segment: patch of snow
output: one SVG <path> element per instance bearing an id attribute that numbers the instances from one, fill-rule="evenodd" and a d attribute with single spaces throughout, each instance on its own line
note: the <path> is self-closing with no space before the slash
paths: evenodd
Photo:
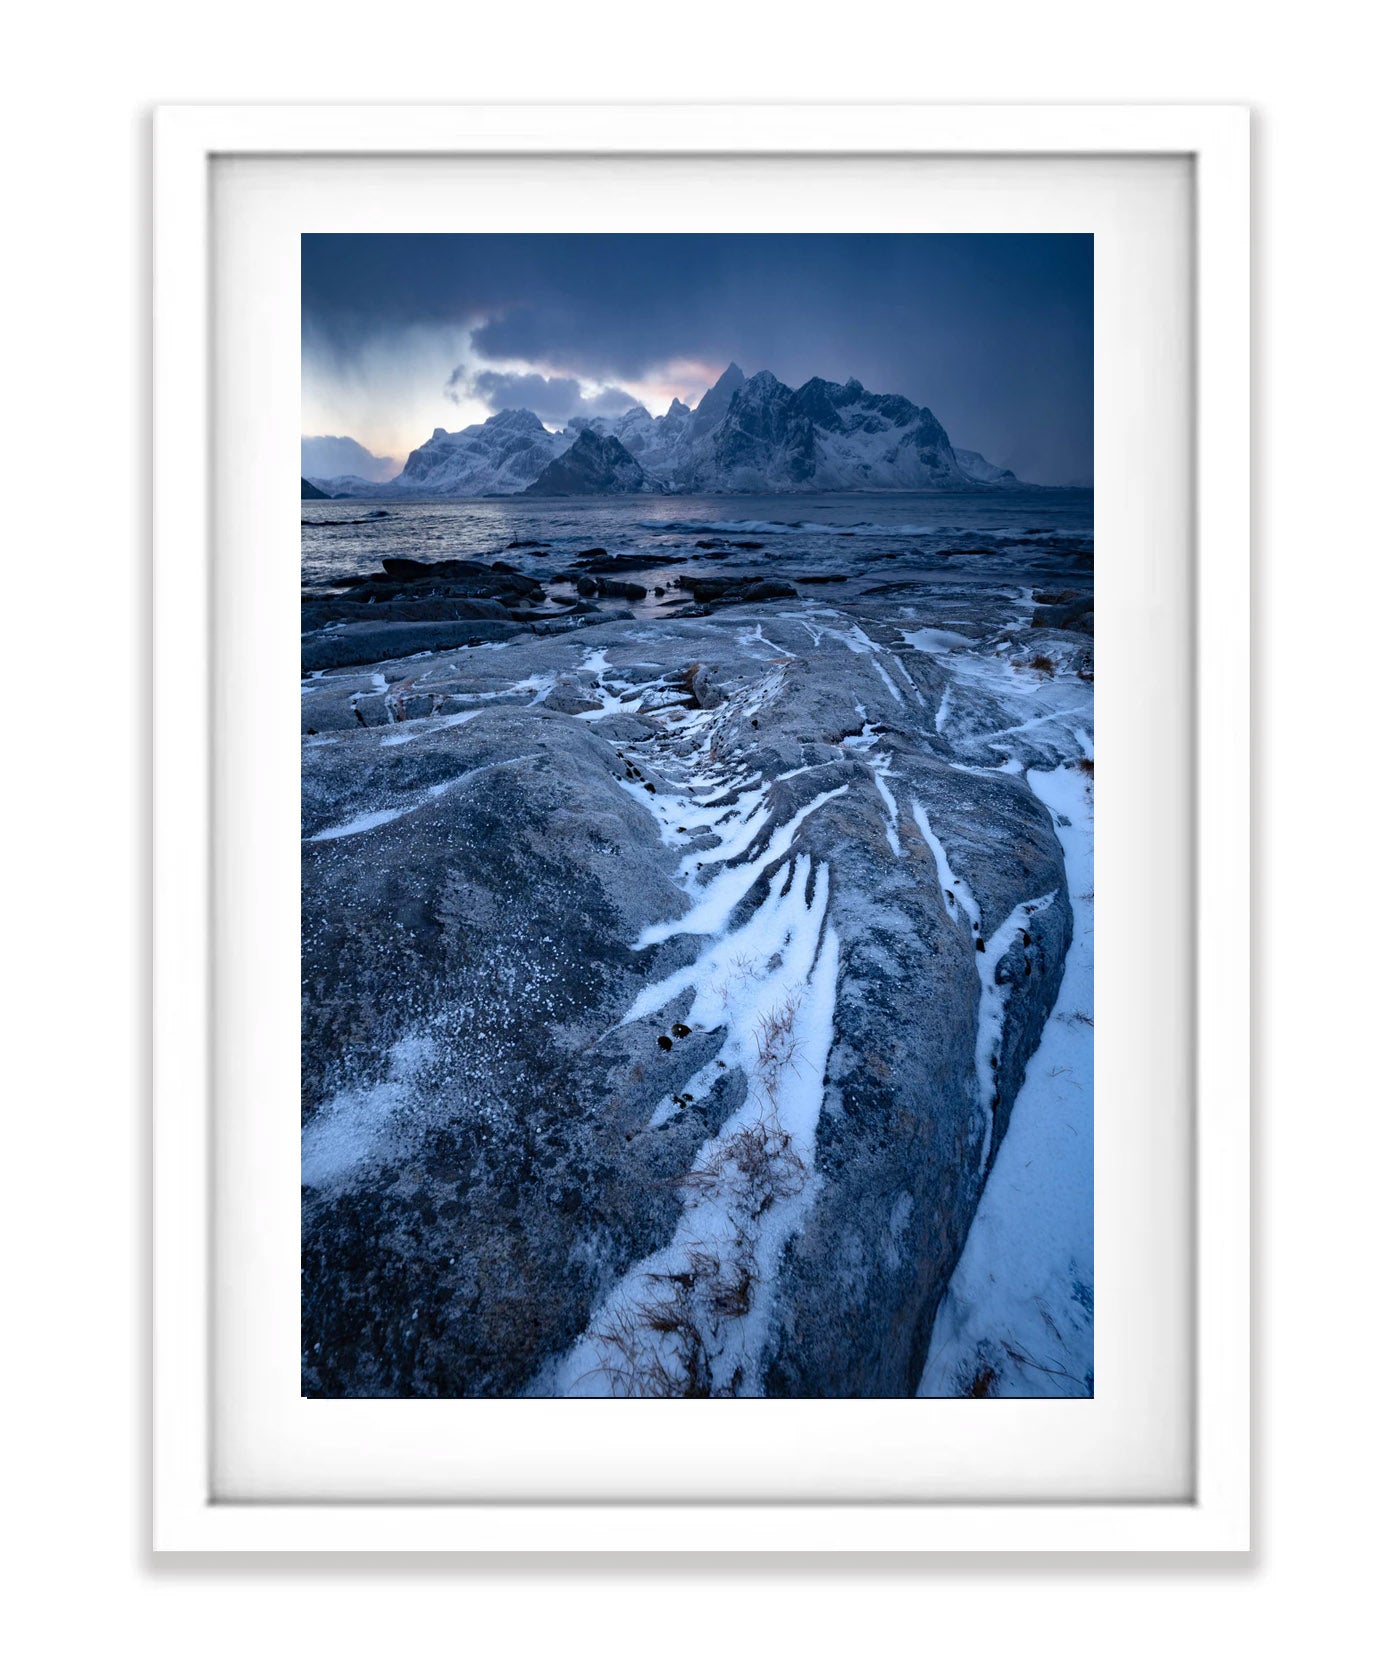
<path id="1" fill-rule="evenodd" d="M 1093 1015 L 1093 783 L 1079 770 L 1063 766 L 1053 771 L 1027 771 L 1027 784 L 1057 820 L 1073 915 L 1073 932 L 1057 1002 L 1029 1063 L 1002 1144 L 984 1189 L 968 1239 L 935 1320 L 929 1354 L 918 1392 L 922 1396 L 962 1396 L 980 1378 L 985 1392 L 998 1397 L 1080 1397 L 1093 1394 Z"/>
<path id="2" fill-rule="evenodd" d="M 402 807 L 393 807 L 371 812 L 360 813 L 341 824 L 324 829 L 307 837 L 304 843 L 317 843 L 362 833 L 396 820 L 425 801 L 420 801 L 413 805 Z"/>
<path id="3" fill-rule="evenodd" d="M 901 629 L 901 635 L 913 648 L 926 653 L 934 654 L 972 645 L 970 638 L 951 631 L 934 628 L 925 628 L 916 630 Z"/>
<path id="4" fill-rule="evenodd" d="M 302 1131 L 302 1185 L 321 1189 L 350 1175 L 366 1163 L 393 1155 L 395 1125 L 417 1098 L 423 1074 L 437 1054 L 437 1046 L 426 1036 L 414 1035 L 400 1040 L 389 1053 L 389 1071 L 383 1079 L 337 1094 L 320 1107 Z"/>

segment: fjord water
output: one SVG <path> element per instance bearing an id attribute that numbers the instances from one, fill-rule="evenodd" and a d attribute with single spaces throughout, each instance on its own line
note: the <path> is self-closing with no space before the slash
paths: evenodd
<path id="1" fill-rule="evenodd" d="M 898 562 L 957 575 L 1004 575 L 1018 568 L 1038 569 L 1038 562 L 1076 540 L 1092 543 L 1093 494 L 1081 489 L 751 496 L 434 499 L 419 501 L 340 500 L 302 503 L 302 583 L 322 587 L 333 579 L 374 575 L 388 555 L 431 563 L 500 553 L 516 543 L 510 562 L 524 571 L 538 573 L 547 556 L 531 556 L 527 546 L 559 548 L 559 560 L 574 558 L 568 546 L 676 556 L 693 572 L 718 565 L 700 545 L 706 539 L 759 544 L 758 548 L 737 548 L 727 563 L 745 565 L 760 551 L 770 566 L 858 571 Z"/>

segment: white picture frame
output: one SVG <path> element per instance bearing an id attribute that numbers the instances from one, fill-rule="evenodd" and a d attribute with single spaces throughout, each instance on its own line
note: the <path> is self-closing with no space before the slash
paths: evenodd
<path id="1" fill-rule="evenodd" d="M 471 107 L 168 107 L 157 113 L 155 163 L 155 619 L 154 1544 L 158 1550 L 234 1551 L 1109 1551 L 1238 1551 L 1249 1547 L 1249 985 L 1247 961 L 1203 961 L 1207 951 L 1249 951 L 1249 117 L 1240 107 L 475 106 Z M 218 1043 L 211 914 L 219 843 L 209 796 L 218 744 L 208 665 L 216 602 L 211 586 L 216 513 L 211 464 L 211 178 L 219 159 L 300 156 L 349 158 L 610 156 L 1185 157 L 1193 170 L 1194 368 L 1194 1022 L 1181 1053 L 1194 1059 L 1194 1199 L 1177 1213 L 1193 1230 L 1195 1360 L 1189 1497 L 909 1501 L 824 1496 L 819 1474 L 784 1499 L 649 1502 L 638 1498 L 553 1500 L 537 1488 L 477 1501 L 216 1496 L 212 1346 L 217 1308 L 214 1213 L 221 1160 L 211 1107 L 220 1059 L 238 1049 Z M 907 1403 L 805 1402 L 806 1407 Z"/>

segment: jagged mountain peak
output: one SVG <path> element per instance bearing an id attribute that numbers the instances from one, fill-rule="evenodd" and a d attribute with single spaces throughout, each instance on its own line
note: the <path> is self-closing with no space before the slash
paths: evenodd
<path id="1" fill-rule="evenodd" d="M 714 385 L 707 390 L 695 407 L 693 418 L 693 428 L 697 436 L 702 435 L 719 423 L 727 409 L 733 395 L 745 385 L 745 378 L 742 369 L 732 360 Z"/>
<path id="2" fill-rule="evenodd" d="M 841 386 L 814 376 L 794 392 L 767 369 L 747 380 L 733 396 L 723 418 L 703 442 L 692 477 L 698 488 L 726 491 L 957 488 L 972 482 L 958 464 L 947 434 L 931 413 L 899 395 L 871 393 L 853 378 Z"/>
<path id="3" fill-rule="evenodd" d="M 648 487 L 646 476 L 634 458 L 616 437 L 603 435 L 587 426 L 577 433 L 569 448 L 546 468 L 526 492 L 535 495 L 620 494 L 639 492 Z"/>
<path id="4" fill-rule="evenodd" d="M 545 430 L 542 422 L 533 411 L 526 409 L 503 409 L 489 416 L 482 424 L 486 427 L 503 431 L 517 431 L 531 433 Z"/>
<path id="5" fill-rule="evenodd" d="M 705 394 L 697 408 L 703 405 L 707 398 L 714 397 L 718 400 L 723 401 L 747 380 L 743 369 L 732 359 L 715 382 Z"/>
<path id="6" fill-rule="evenodd" d="M 955 450 L 933 412 L 898 394 L 871 392 L 853 375 L 841 385 L 814 375 L 794 391 L 767 368 L 747 377 L 733 361 L 692 409 L 677 398 L 656 418 L 640 403 L 619 415 L 576 415 L 562 431 L 550 432 L 529 409 L 505 409 L 456 433 L 437 426 L 429 440 L 412 452 L 398 479 L 361 489 L 358 481 L 311 481 L 335 494 L 489 496 L 527 491 L 543 494 L 620 493 L 627 491 L 690 493 L 780 493 L 872 489 L 965 489 L 980 485 L 1016 486 L 1015 476 L 971 451 Z"/>

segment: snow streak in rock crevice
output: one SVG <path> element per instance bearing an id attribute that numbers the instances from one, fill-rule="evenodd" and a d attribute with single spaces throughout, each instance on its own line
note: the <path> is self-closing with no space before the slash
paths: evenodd
<path id="1" fill-rule="evenodd" d="M 688 761 L 673 753 L 664 758 L 681 789 L 662 793 L 625 783 L 652 810 L 668 844 L 718 831 L 719 844 L 688 852 L 676 874 L 693 905 L 683 917 L 642 930 L 638 950 L 687 934 L 708 940 L 694 960 L 641 991 L 618 1026 L 639 1022 L 690 997 L 684 1025 L 713 1039 L 713 1053 L 685 1084 L 691 1102 L 703 1101 L 724 1077 L 744 1093 L 739 1107 L 703 1146 L 677 1184 L 682 1209 L 670 1244 L 628 1270 L 596 1312 L 548 1382 L 561 1395 L 728 1396 L 759 1394 L 780 1258 L 816 1192 L 815 1145 L 834 1026 L 839 955 L 837 935 L 829 920 L 829 867 L 791 849 L 805 819 L 849 786 L 824 790 L 779 824 L 768 801 L 774 784 L 755 778 L 744 762 L 700 771 L 698 751 Z M 736 920 L 738 906 L 767 875 L 766 892 L 750 915 Z M 744 716 L 755 701 L 752 689 L 733 697 L 724 710 Z M 653 1126 L 673 1117 L 677 1109 L 663 1100 L 650 1118 Z M 710 741 L 717 725 L 713 717 L 690 727 Z"/>
<path id="2" fill-rule="evenodd" d="M 470 782 L 501 769 L 527 762 L 532 755 L 527 754 L 474 768 L 446 781 L 431 786 L 403 805 L 359 813 L 343 821 L 305 837 L 303 844 L 322 843 L 356 835 L 385 825 L 417 811 Z"/>
<path id="3" fill-rule="evenodd" d="M 996 968 L 1016 939 L 1028 934 L 1031 917 L 1054 902 L 1056 891 L 1018 904 L 988 938 L 981 934 L 981 911 L 965 880 L 954 874 L 944 846 L 932 830 L 926 809 L 916 798 L 910 806 L 916 823 L 933 857 L 949 920 L 957 927 L 960 914 L 967 917 L 980 988 L 975 1063 L 978 1082 L 981 1139 L 980 1170 L 985 1173 L 989 1165 L 998 1101 L 998 1077 L 1008 988 L 997 983 Z"/>
<path id="4" fill-rule="evenodd" d="M 888 814 L 885 826 L 887 840 L 893 855 L 898 858 L 903 856 L 905 849 L 898 833 L 898 806 L 894 795 L 888 785 L 887 777 L 890 773 L 891 755 L 887 754 L 872 754 L 869 762 L 873 780 Z"/>
<path id="5" fill-rule="evenodd" d="M 873 641 L 863 627 L 830 608 L 822 608 L 803 614 L 788 613 L 782 616 L 799 622 L 811 637 L 814 647 L 819 647 L 822 637 L 828 635 L 839 641 L 853 652 L 867 654 L 874 669 L 895 702 L 902 709 L 907 709 L 907 701 L 877 656 L 886 651 Z M 837 619 L 837 624 L 813 623 L 812 619 Z"/>
<path id="6" fill-rule="evenodd" d="M 913 693 L 917 702 L 920 707 L 926 707 L 927 701 L 919 686 L 915 681 L 903 659 L 898 654 L 891 654 L 892 660 Z"/>
<path id="7" fill-rule="evenodd" d="M 749 919 L 715 939 L 695 962 L 641 992 L 624 1020 L 638 1021 L 694 990 L 686 1021 L 694 1031 L 717 1035 L 716 1052 L 686 1087 L 702 1098 L 726 1071 L 744 1076 L 744 1101 L 714 1137 L 705 1143 L 678 1184 L 683 1206 L 671 1243 L 632 1268 L 617 1284 L 553 1376 L 553 1392 L 575 1396 L 730 1396 L 759 1394 L 779 1261 L 816 1192 L 815 1145 L 834 1026 L 839 955 L 836 932 L 826 922 L 830 888 L 827 867 L 802 854 L 788 861 L 771 879 L 766 898 Z"/>
<path id="8" fill-rule="evenodd" d="M 643 928 L 633 949 L 644 949 L 680 934 L 719 934 L 726 928 L 735 909 L 768 868 L 786 855 L 803 821 L 823 805 L 847 791 L 847 784 L 821 792 L 785 823 L 775 827 L 767 842 L 754 855 L 719 871 L 705 886 L 697 884 L 691 866 L 711 864 L 747 849 L 771 815 L 761 803 L 746 821 L 741 821 L 733 842 L 727 841 L 713 851 L 695 854 L 682 869 L 681 882 L 695 899 L 691 909 L 680 919 Z"/>

